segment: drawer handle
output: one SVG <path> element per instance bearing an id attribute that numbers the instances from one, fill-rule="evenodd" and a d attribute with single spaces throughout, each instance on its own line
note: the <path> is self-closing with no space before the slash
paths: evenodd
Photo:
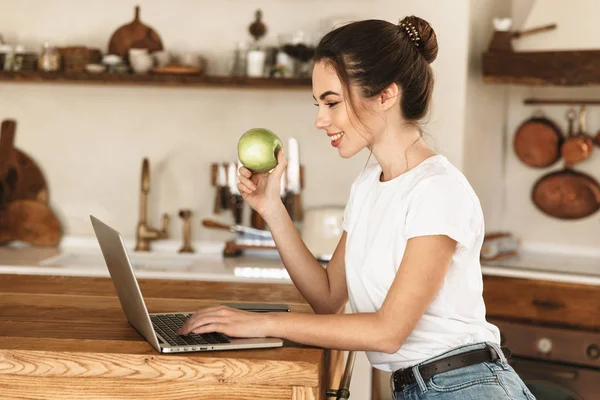
<path id="1" fill-rule="evenodd" d="M 538 307 L 540 308 L 549 309 L 553 309 L 551 310 L 557 309 L 564 308 L 565 304 L 564 303 L 559 301 L 545 300 L 540 300 L 534 299 L 532 302 L 533 305 Z"/>

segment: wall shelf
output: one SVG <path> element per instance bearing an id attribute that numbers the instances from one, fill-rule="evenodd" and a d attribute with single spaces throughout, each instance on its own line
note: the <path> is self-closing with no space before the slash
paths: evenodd
<path id="1" fill-rule="evenodd" d="M 529 85 L 582 86 L 600 85 L 600 50 L 583 50 L 581 51 L 551 51 L 529 52 L 503 51 L 489 51 L 483 54 L 483 79 L 485 83 L 495 83 Z"/>
<path id="2" fill-rule="evenodd" d="M 238 88 L 271 89 L 306 89 L 312 87 L 311 79 L 283 78 L 243 78 L 224 76 L 148 74 L 143 75 L 108 73 L 99 74 L 81 73 L 53 73 L 21 71 L 17 72 L 0 71 L 0 83 L 47 83 L 70 84 L 92 84 L 115 85 L 144 86 L 189 87 Z"/>
<path id="3" fill-rule="evenodd" d="M 532 98 L 528 98 L 524 100 L 524 104 L 529 105 L 600 105 L 600 100 L 584 99 L 544 99 Z"/>

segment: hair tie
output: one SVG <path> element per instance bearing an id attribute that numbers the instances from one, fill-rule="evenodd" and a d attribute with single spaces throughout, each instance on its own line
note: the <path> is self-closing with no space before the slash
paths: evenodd
<path id="1" fill-rule="evenodd" d="M 398 26 L 404 30 L 410 39 L 416 47 L 419 47 L 420 41 L 420 37 L 417 30 L 411 22 L 402 20 L 399 24 Z"/>

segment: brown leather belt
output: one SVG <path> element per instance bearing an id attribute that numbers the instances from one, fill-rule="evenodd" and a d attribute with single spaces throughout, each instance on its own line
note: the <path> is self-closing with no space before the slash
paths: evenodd
<path id="1" fill-rule="evenodd" d="M 457 354 L 428 363 L 420 366 L 419 371 L 424 381 L 438 374 L 461 368 L 485 362 L 495 362 L 500 358 L 493 347 L 489 346 L 483 349 L 479 349 Z M 394 391 L 399 392 L 403 390 L 407 386 L 417 381 L 411 368 L 407 368 L 398 370 L 393 373 Z M 507 359 L 510 358 L 511 353 L 510 349 L 502 346 L 502 350 Z"/>

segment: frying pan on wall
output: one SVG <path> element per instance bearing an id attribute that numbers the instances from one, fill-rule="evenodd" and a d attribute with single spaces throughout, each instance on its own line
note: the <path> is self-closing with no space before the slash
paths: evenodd
<path id="1" fill-rule="evenodd" d="M 550 166 L 560 159 L 561 155 L 560 149 L 564 140 L 563 134 L 561 128 L 553 121 L 542 114 L 541 111 L 537 111 L 531 118 L 523 122 L 519 127 L 514 137 L 513 144 L 514 150 L 518 158 L 525 164 L 531 167 L 538 168 L 544 168 Z"/>
<path id="2" fill-rule="evenodd" d="M 548 215 L 560 219 L 570 220 L 584 218 L 593 214 L 600 209 L 600 184 L 592 177 L 584 173 L 565 167 L 563 170 L 555 171 L 542 176 L 534 185 L 531 196 L 533 202 L 539 210 Z"/>

